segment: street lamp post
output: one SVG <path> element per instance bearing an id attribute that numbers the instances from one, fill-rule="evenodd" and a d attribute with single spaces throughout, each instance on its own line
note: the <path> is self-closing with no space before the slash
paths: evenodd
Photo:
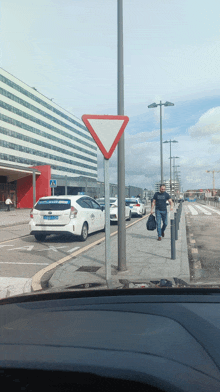
<path id="1" fill-rule="evenodd" d="M 176 168 L 181 166 L 179 165 L 175 165 L 175 163 L 173 167 L 174 169 L 174 188 L 175 186 L 175 182 L 176 182 L 180 183 L 179 182 L 177 178 L 177 173 Z M 175 202 L 176 200 L 176 190 L 175 192 Z M 178 188 L 179 190 L 179 185 Z M 176 158 L 178 158 L 177 156 Z"/>
<path id="2" fill-rule="evenodd" d="M 174 196 L 173 194 L 175 200 L 175 172 L 173 168 L 173 173 L 174 188 Z M 175 159 L 179 159 L 180 158 L 176 156 L 174 157 L 170 157 L 170 163 L 172 158 L 174 160 L 173 163 L 174 163 L 173 167 L 174 169 L 175 165 Z"/>
<path id="3" fill-rule="evenodd" d="M 171 194 L 172 184 L 172 180 L 171 165 L 171 143 L 177 143 L 179 142 L 175 140 L 171 140 L 171 138 L 169 141 L 165 141 L 162 143 L 170 143 L 170 192 Z"/>
<path id="4" fill-rule="evenodd" d="M 166 101 L 165 103 L 162 103 L 161 100 L 159 104 L 153 103 L 149 105 L 148 104 L 148 108 L 157 108 L 155 107 L 160 106 L 160 157 L 161 175 L 161 185 L 163 182 L 163 159 L 162 142 L 162 106 L 174 106 L 174 104 L 170 102 Z"/>
<path id="5" fill-rule="evenodd" d="M 125 217 L 125 160 L 124 137 L 123 133 L 118 144 L 118 271 L 126 271 L 126 240 Z M 118 81 L 117 85 L 118 105 L 118 115 L 124 115 L 124 71 L 123 48 L 123 0 L 118 0 L 117 4 L 118 4 L 118 65 Z"/>

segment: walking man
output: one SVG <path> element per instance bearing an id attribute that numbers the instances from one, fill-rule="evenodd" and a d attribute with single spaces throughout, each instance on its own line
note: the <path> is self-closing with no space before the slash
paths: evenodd
<path id="1" fill-rule="evenodd" d="M 10 205 L 13 204 L 9 196 L 8 197 L 5 202 L 6 206 L 7 204 L 8 210 L 6 211 L 10 211 Z"/>
<path id="2" fill-rule="evenodd" d="M 153 214 L 153 209 L 156 204 L 155 211 L 156 220 L 158 236 L 158 240 L 161 241 L 161 234 L 163 238 L 164 236 L 164 232 L 167 226 L 167 207 L 166 202 L 168 199 L 170 206 L 170 211 L 174 210 L 173 209 L 173 204 L 172 200 L 170 196 L 165 190 L 166 189 L 164 184 L 160 185 L 160 192 L 156 192 L 154 195 L 151 210 L 151 214 Z M 162 230 L 161 228 L 161 218 L 163 223 Z"/>

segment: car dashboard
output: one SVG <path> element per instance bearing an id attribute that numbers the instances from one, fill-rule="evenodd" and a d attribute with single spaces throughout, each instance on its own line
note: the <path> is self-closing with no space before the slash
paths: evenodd
<path id="1" fill-rule="evenodd" d="M 122 391 L 144 390 L 153 391 L 220 391 L 220 298 L 218 290 L 204 289 L 131 289 L 75 292 L 35 293 L 0 300 L 0 341 L 1 345 L 0 358 L 0 374 L 6 388 L 11 388 L 15 391 L 33 391 L 41 389 L 48 391 L 60 391 L 81 390 L 86 387 L 94 387 L 98 391 L 118 389 Z"/>

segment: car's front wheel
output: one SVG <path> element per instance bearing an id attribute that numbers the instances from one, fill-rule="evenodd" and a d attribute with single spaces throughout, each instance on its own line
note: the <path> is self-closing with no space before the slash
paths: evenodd
<path id="1" fill-rule="evenodd" d="M 128 221 L 132 220 L 131 219 L 131 213 L 130 211 Z"/>
<path id="2" fill-rule="evenodd" d="M 86 240 L 88 236 L 88 226 L 86 222 L 83 223 L 85 224 L 83 224 L 81 233 L 80 238 L 81 241 L 86 241 Z"/>
<path id="3" fill-rule="evenodd" d="M 34 236 L 37 241 L 41 241 L 42 242 L 46 239 L 46 235 L 44 234 L 35 234 Z"/>

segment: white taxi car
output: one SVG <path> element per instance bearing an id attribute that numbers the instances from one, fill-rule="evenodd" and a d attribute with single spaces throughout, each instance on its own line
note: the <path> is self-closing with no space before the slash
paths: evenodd
<path id="1" fill-rule="evenodd" d="M 129 206 L 132 215 L 139 215 L 141 216 L 146 214 L 146 208 L 145 204 L 140 200 L 142 199 L 132 198 L 126 198 L 125 200 L 127 205 Z"/>
<path id="2" fill-rule="evenodd" d="M 116 198 L 110 197 L 110 221 L 114 222 L 118 221 L 118 199 Z M 125 204 L 125 219 L 127 220 L 131 220 L 131 212 L 129 206 L 126 206 Z M 105 207 L 105 198 L 98 198 L 100 199 L 96 199 L 96 201 L 101 205 L 99 206 Z"/>
<path id="3" fill-rule="evenodd" d="M 44 241 L 47 236 L 53 234 L 61 234 L 70 233 L 80 237 L 80 241 L 85 241 L 90 233 L 105 229 L 105 213 L 103 208 L 91 197 L 84 195 L 78 195 L 76 196 L 56 196 L 40 198 L 31 211 L 30 216 L 31 219 L 29 223 L 30 230 L 30 234 L 35 236 L 35 239 L 39 241 Z"/>

